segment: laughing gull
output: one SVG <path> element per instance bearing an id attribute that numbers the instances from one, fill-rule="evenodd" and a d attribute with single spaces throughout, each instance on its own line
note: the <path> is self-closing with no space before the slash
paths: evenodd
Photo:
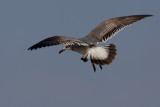
<path id="1" fill-rule="evenodd" d="M 102 46 L 97 46 L 95 45 L 101 42 L 105 42 L 116 34 L 124 28 L 129 25 L 133 24 L 133 23 L 145 18 L 145 17 L 149 17 L 153 15 L 132 15 L 130 16 L 125 16 L 108 19 L 109 20 L 104 21 L 101 23 L 86 36 L 82 38 L 78 39 L 73 38 L 69 37 L 61 36 L 55 36 L 47 38 L 34 45 L 27 49 L 30 50 L 36 50 L 36 49 L 48 46 L 59 45 L 64 45 L 64 47 L 63 49 L 59 51 L 59 54 L 66 50 L 69 50 L 77 52 L 83 55 L 81 59 L 82 60 L 85 62 L 86 62 L 90 59 L 91 62 L 93 67 L 94 73 L 96 70 L 95 64 L 99 65 L 99 66 L 102 71 L 102 65 L 107 65 L 111 63 L 115 58 L 116 54 L 116 47 L 113 43 L 108 45 Z"/>

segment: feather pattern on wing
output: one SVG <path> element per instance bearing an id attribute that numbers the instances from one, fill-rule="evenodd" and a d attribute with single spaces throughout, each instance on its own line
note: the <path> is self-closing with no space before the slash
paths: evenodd
<path id="1" fill-rule="evenodd" d="M 32 50 L 35 49 L 36 50 L 38 48 L 46 47 L 46 46 L 61 45 L 79 45 L 88 46 L 88 44 L 80 40 L 68 37 L 62 36 L 55 36 L 45 39 L 34 45 L 29 48 L 28 49 L 28 50 Z"/>
<path id="2" fill-rule="evenodd" d="M 134 15 L 130 16 L 126 16 L 114 18 L 112 18 L 108 20 L 104 21 L 101 23 L 86 36 L 80 39 L 81 40 L 87 42 L 91 44 L 95 44 L 101 42 L 105 42 L 116 34 L 123 29 L 129 25 L 133 24 L 133 23 L 138 21 L 146 17 L 153 16 L 151 15 Z"/>

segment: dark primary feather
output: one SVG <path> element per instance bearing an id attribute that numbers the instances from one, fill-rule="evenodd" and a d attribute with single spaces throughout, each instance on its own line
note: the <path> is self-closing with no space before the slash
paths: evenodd
<path id="1" fill-rule="evenodd" d="M 135 22 L 136 22 L 146 17 L 149 17 L 153 15 L 133 15 L 131 16 L 126 16 L 114 18 L 109 19 L 105 21 L 104 21 L 101 23 L 86 36 L 80 39 L 81 40 L 89 43 L 96 44 L 96 43 L 106 41 L 121 30 L 127 26 L 134 23 Z"/>
<path id="2" fill-rule="evenodd" d="M 74 44 L 79 45 L 89 46 L 88 45 L 88 44 L 84 42 L 77 39 L 67 37 L 63 36 L 55 36 L 45 39 L 34 45 L 29 48 L 28 49 L 28 50 L 32 50 L 35 49 L 36 50 L 38 48 L 46 47 L 46 46 L 61 45 L 76 45 Z"/>

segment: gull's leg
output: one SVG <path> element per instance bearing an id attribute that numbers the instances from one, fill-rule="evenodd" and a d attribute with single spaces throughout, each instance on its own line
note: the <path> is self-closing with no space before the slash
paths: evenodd
<path id="1" fill-rule="evenodd" d="M 92 66 L 94 70 L 94 72 L 96 72 L 96 68 L 93 62 L 92 65 Z"/>
<path id="2" fill-rule="evenodd" d="M 100 64 L 99 66 L 102 71 L 102 66 Z"/>
<path id="3" fill-rule="evenodd" d="M 94 64 L 92 58 L 91 61 L 94 72 L 96 72 L 96 68 Z"/>

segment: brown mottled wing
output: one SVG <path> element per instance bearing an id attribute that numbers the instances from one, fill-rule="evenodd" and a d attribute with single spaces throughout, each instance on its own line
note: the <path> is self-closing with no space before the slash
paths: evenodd
<path id="1" fill-rule="evenodd" d="M 100 42 L 104 42 L 106 41 L 121 30 L 127 26 L 133 24 L 133 23 L 138 21 L 146 17 L 149 17 L 153 15 L 133 15 L 131 16 L 126 16 L 114 18 L 104 21 L 101 23 L 86 36 L 85 37 L 80 39 L 80 40 L 90 43 L 95 44 Z"/>
<path id="2" fill-rule="evenodd" d="M 88 46 L 88 44 L 80 40 L 76 39 L 63 36 L 55 36 L 45 39 L 34 45 L 29 48 L 28 49 L 28 50 L 32 50 L 35 49 L 36 51 L 36 49 L 48 46 L 59 45 L 81 45 Z"/>

